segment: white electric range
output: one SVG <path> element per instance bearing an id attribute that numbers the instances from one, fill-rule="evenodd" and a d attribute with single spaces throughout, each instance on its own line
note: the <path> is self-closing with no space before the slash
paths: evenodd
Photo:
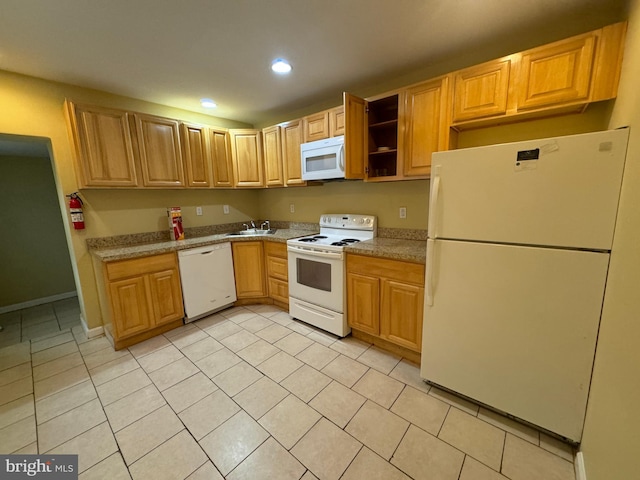
<path id="1" fill-rule="evenodd" d="M 377 232 L 377 220 L 375 216 L 355 214 L 325 214 L 320 217 L 320 233 L 287 241 L 289 288 L 289 312 L 291 316 L 341 337 L 347 336 L 351 332 L 347 322 L 346 301 L 346 277 L 344 265 L 345 261 L 344 248 L 357 242 L 373 239 Z"/>

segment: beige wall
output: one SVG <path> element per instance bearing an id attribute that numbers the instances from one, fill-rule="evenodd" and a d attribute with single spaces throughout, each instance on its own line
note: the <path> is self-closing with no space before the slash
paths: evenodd
<path id="1" fill-rule="evenodd" d="M 0 205 L 2 205 L 2 233 L 0 237 L 0 258 L 2 258 L 2 274 L 0 278 L 0 308 L 42 298 L 75 291 L 74 279 L 61 214 L 59 207 L 50 159 L 19 156 L 0 156 L 0 177 L 2 184 L 0 191 Z M 47 239 L 45 244 L 41 239 Z"/>
<path id="2" fill-rule="evenodd" d="M 319 186 L 264 190 L 260 191 L 260 214 L 262 218 L 288 221 L 317 222 L 322 213 L 360 213 L 377 215 L 379 227 L 396 228 L 427 229 L 428 198 L 429 184 L 428 180 L 411 181 L 376 183 L 365 183 L 361 181 L 350 181 L 328 182 Z M 407 219 L 399 219 L 399 207 L 407 207 Z M 290 213 L 290 204 L 295 205 L 295 213 Z"/>
<path id="3" fill-rule="evenodd" d="M 608 278 L 584 433 L 581 449 L 584 455 L 588 480 L 607 480 L 640 478 L 636 457 L 640 451 L 640 416 L 638 409 L 640 402 L 640 151 L 640 92 L 638 86 L 640 75 L 640 0 L 632 0 L 624 61 L 619 91 L 611 119 L 611 128 L 627 125 L 631 127 L 627 159 Z"/>

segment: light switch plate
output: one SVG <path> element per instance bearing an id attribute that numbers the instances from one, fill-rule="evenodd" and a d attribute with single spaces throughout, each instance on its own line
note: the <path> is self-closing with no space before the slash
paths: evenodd
<path id="1" fill-rule="evenodd" d="M 229 206 L 230 205 L 223 205 L 223 212 L 224 214 L 228 214 L 230 213 Z"/>
<path id="2" fill-rule="evenodd" d="M 197 216 L 201 216 L 203 215 L 203 211 L 201 206 L 197 206 L 196 209 L 196 214 Z"/>

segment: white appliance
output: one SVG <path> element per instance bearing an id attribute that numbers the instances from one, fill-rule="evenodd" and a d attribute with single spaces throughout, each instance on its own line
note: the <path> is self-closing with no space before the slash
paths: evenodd
<path id="1" fill-rule="evenodd" d="M 625 158 L 629 129 L 610 131 L 437 153 L 433 154 L 429 215 L 421 374 L 424 379 L 573 441 L 581 440 Z"/>
<path id="2" fill-rule="evenodd" d="M 320 233 L 305 237 L 287 240 L 289 292 L 289 312 L 291 316 L 341 337 L 348 335 L 351 331 L 347 321 L 346 308 L 346 284 L 344 247 L 359 242 L 376 237 L 377 225 L 376 216 L 349 214 L 329 214 L 320 216 Z"/>
<path id="3" fill-rule="evenodd" d="M 344 163 L 344 136 L 331 137 L 332 138 L 305 143 L 301 145 L 301 158 L 302 180 L 316 180 L 345 178 Z"/>
<path id="4" fill-rule="evenodd" d="M 230 242 L 178 251 L 179 265 L 186 318 L 185 323 L 195 320 L 204 316 L 232 305 L 236 300 L 235 282 Z"/>

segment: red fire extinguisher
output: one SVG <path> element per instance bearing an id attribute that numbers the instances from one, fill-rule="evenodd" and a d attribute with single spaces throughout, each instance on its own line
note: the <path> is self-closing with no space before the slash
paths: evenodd
<path id="1" fill-rule="evenodd" d="M 70 198 L 69 204 L 71 219 L 75 230 L 85 229 L 85 226 L 83 213 L 82 206 L 83 208 L 83 203 L 77 191 L 73 193 L 66 196 Z"/>

